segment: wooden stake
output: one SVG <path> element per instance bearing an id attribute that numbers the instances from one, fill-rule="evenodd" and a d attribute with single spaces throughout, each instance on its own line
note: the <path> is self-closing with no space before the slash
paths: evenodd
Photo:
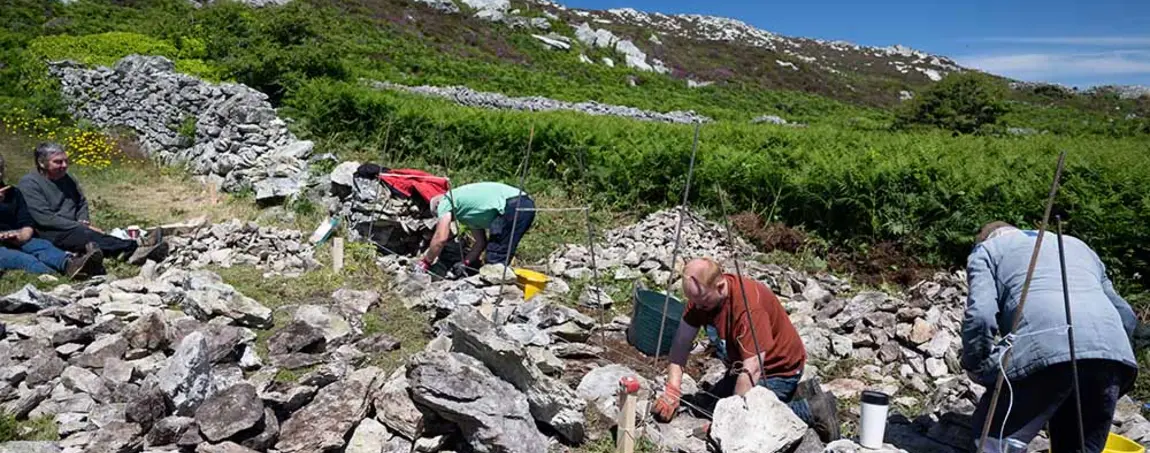
<path id="1" fill-rule="evenodd" d="M 621 378 L 619 393 L 619 412 L 617 418 L 617 441 L 615 453 L 633 453 L 635 448 L 636 431 L 635 427 L 636 417 L 638 382 L 633 376 Z"/>
<path id="2" fill-rule="evenodd" d="M 210 183 L 208 188 L 209 192 L 209 200 L 211 205 L 216 205 L 218 202 L 218 189 L 214 183 Z"/>
<path id="3" fill-rule="evenodd" d="M 333 239 L 331 255 L 332 255 L 333 270 L 336 274 L 341 273 L 344 263 L 344 242 L 343 238 L 338 237 Z"/>

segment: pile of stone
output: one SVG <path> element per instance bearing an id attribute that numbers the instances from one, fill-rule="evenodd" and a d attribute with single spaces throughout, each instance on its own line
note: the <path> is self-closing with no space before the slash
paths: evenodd
<path id="1" fill-rule="evenodd" d="M 754 249 L 744 240 L 735 235 L 735 243 L 731 244 L 723 226 L 706 220 L 698 214 L 690 211 L 684 211 L 676 263 L 670 263 L 675 251 L 675 238 L 680 216 L 678 209 L 668 209 L 651 214 L 637 224 L 608 231 L 604 242 L 596 245 L 594 257 L 596 265 L 601 272 L 607 272 L 617 280 L 637 280 L 644 279 L 661 287 L 680 270 L 685 262 L 693 258 L 709 257 L 723 264 L 729 264 L 732 258 L 737 256 L 746 260 Z M 592 277 L 592 255 L 585 244 L 567 244 L 552 254 L 548 260 L 548 269 L 551 275 L 577 280 Z"/>
<path id="2" fill-rule="evenodd" d="M 430 96 L 445 98 L 464 106 L 502 110 L 537 111 L 574 111 L 592 115 L 600 115 L 617 116 L 646 121 L 686 124 L 700 122 L 711 122 L 710 118 L 691 111 L 674 111 L 666 113 L 653 112 L 631 107 L 599 103 L 592 101 L 575 103 L 540 97 L 511 97 L 498 93 L 476 91 L 466 87 L 458 86 L 439 87 L 429 86 L 420 86 L 414 87 L 379 81 L 367 81 L 374 88 L 408 92 Z"/>
<path id="3" fill-rule="evenodd" d="M 605 244 L 596 246 L 596 263 L 603 273 L 621 281 L 641 280 L 662 285 L 691 257 L 712 256 L 733 273 L 730 260 L 737 252 L 744 274 L 766 284 L 779 297 L 804 342 L 808 356 L 806 379 L 819 378 L 823 388 L 843 401 L 853 401 L 866 389 L 879 390 L 892 395 L 896 415 L 890 419 L 888 441 L 910 451 L 965 452 L 977 427 L 970 427 L 970 415 L 986 389 L 969 379 L 960 367 L 961 327 L 967 293 L 965 273 L 939 273 L 899 294 L 855 290 L 848 282 L 828 274 L 814 275 L 775 265 L 763 264 L 740 238 L 733 247 L 726 240 L 723 227 L 690 214 L 683 227 L 679 260 L 673 267 L 669 264 L 674 244 L 677 211 L 661 211 L 643 219 L 640 223 L 608 232 Z M 685 451 L 705 451 L 705 443 L 689 434 L 705 421 L 684 414 L 669 425 L 651 423 L 644 432 L 655 444 Z M 577 280 L 591 277 L 590 255 L 585 245 L 570 244 L 549 257 L 550 274 Z M 1139 415 L 1133 402 L 1126 401 L 1132 407 L 1116 420 L 1115 431 L 1141 442 L 1150 441 L 1150 424 Z M 723 374 L 723 365 L 713 358 L 697 377 L 698 387 L 684 387 L 684 394 L 709 391 Z M 621 341 L 629 320 L 622 318 L 596 328 Z M 838 451 L 851 451 L 848 444 L 840 443 Z M 706 348 L 705 339 L 695 350 Z"/>
<path id="4" fill-rule="evenodd" d="M 430 240 L 435 224 L 435 219 L 426 207 L 422 207 L 412 199 L 396 195 L 379 179 L 357 177 L 356 170 L 360 167 L 360 162 L 344 162 L 337 166 L 330 175 L 330 195 L 324 201 L 331 216 L 338 219 L 346 225 L 349 239 L 355 241 L 367 241 L 382 247 L 385 253 L 412 256 L 422 251 Z"/>
<path id="5" fill-rule="evenodd" d="M 365 354 L 394 350 L 399 343 L 383 334 L 362 337 L 362 317 L 380 298 L 376 292 L 336 290 L 328 304 L 292 306 L 291 322 L 266 341 L 271 365 L 266 367 L 257 351 L 255 330 L 272 327 L 272 310 L 241 294 L 210 272 L 174 270 L 155 276 L 153 263 L 139 277 L 108 282 L 95 281 L 76 287 L 62 285 L 45 294 L 31 286 L 3 298 L 2 311 L 35 312 L 31 315 L 0 315 L 8 325 L 8 336 L 0 339 L 0 405 L 18 419 L 48 417 L 55 420 L 61 440 L 52 444 L 66 452 L 164 451 L 189 450 L 216 452 L 266 451 L 307 452 L 343 447 L 346 435 L 359 425 L 351 441 L 395 445 L 386 451 L 410 451 L 411 443 L 363 421 L 385 380 L 379 368 L 361 367 Z M 279 369 L 295 369 L 318 364 L 292 384 L 274 379 Z"/>
<path id="6" fill-rule="evenodd" d="M 173 62 L 164 57 L 131 55 L 120 60 L 111 68 L 103 67 L 88 69 L 71 62 L 55 62 L 49 65 L 51 74 L 60 80 L 63 95 L 73 116 L 87 120 L 103 128 L 128 127 L 138 134 L 142 149 L 159 162 L 170 165 L 185 165 L 193 174 L 201 175 L 226 191 L 253 190 L 258 201 L 273 201 L 298 194 L 304 186 L 307 174 L 305 161 L 314 146 L 312 142 L 298 140 L 278 116 L 264 94 L 241 84 L 212 84 L 188 75 L 177 73 Z"/>
<path id="7" fill-rule="evenodd" d="M 198 225 L 194 222 L 177 228 L 176 234 L 170 234 L 166 237 L 170 247 L 170 253 L 160 264 L 160 270 L 177 269 L 198 269 L 208 266 L 216 266 L 226 268 L 236 265 L 251 265 L 276 275 L 297 276 L 321 266 L 314 257 L 315 253 L 314 247 L 302 238 L 302 233 L 296 230 L 260 226 L 255 223 L 233 219 L 226 222 L 208 225 Z"/>

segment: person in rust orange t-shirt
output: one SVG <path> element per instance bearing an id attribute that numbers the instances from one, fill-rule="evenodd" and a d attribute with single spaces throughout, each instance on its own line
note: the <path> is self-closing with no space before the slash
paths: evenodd
<path id="1" fill-rule="evenodd" d="M 753 279 L 725 273 L 720 265 L 710 259 L 697 259 L 687 263 L 683 271 L 683 292 L 687 299 L 687 305 L 671 348 L 667 385 L 651 411 L 663 422 L 674 417 L 680 402 L 682 373 L 694 339 L 700 329 L 705 327 L 720 357 L 728 367 L 728 377 L 735 378 L 734 393 L 741 396 L 757 384 L 771 390 L 801 419 L 816 430 L 824 442 L 840 438 L 836 402 L 832 395 L 820 392 L 808 399 L 793 399 L 805 366 L 806 354 L 802 340 L 776 296 L 767 286 Z"/>

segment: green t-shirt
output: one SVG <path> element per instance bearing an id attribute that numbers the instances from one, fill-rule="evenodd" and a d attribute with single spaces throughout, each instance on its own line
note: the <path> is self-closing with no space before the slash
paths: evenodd
<path id="1" fill-rule="evenodd" d="M 473 229 L 487 229 L 496 216 L 504 214 L 507 200 L 520 195 L 520 189 L 499 182 L 482 182 L 460 186 L 448 192 L 439 203 L 437 209 L 437 217 L 442 217 L 454 210 L 457 220 Z"/>

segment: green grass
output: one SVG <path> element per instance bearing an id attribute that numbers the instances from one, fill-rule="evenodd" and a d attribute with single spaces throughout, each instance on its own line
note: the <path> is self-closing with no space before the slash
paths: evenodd
<path id="1" fill-rule="evenodd" d="M 394 369 L 407 357 L 423 348 L 429 340 L 424 331 L 427 321 L 419 313 L 404 308 L 402 301 L 387 291 L 391 277 L 375 264 L 372 249 L 364 244 L 352 243 L 345 250 L 345 267 L 342 273 L 336 274 L 330 269 L 326 247 L 317 251 L 317 258 L 326 264 L 324 268 L 306 273 L 299 277 L 263 276 L 263 271 L 249 266 L 239 266 L 228 268 L 213 268 L 224 280 L 246 296 L 251 297 L 273 310 L 273 328 L 257 330 L 257 351 L 263 359 L 267 359 L 267 340 L 277 330 L 291 321 L 288 307 L 301 304 L 322 304 L 329 300 L 331 293 L 340 288 L 378 291 L 381 295 L 381 302 L 364 316 L 364 336 L 382 332 L 392 336 L 402 342 L 399 350 L 368 357 L 370 364 L 389 370 Z M 276 378 L 292 380 L 307 372 L 303 370 L 283 371 Z"/>
<path id="2" fill-rule="evenodd" d="M 58 440 L 58 429 L 53 417 L 49 416 L 44 416 L 33 419 L 23 420 L 18 420 L 10 414 L 4 413 L 0 413 L 0 442 L 17 441 L 53 441 Z"/>

